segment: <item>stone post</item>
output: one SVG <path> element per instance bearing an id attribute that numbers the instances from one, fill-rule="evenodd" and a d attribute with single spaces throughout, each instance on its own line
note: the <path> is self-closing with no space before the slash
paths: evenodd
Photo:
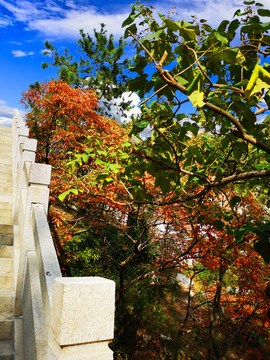
<path id="1" fill-rule="evenodd" d="M 113 360 L 113 352 L 108 346 L 109 342 L 113 339 L 114 325 L 115 289 L 115 285 L 114 281 L 105 279 L 100 277 L 75 277 L 73 278 L 56 278 L 54 282 L 53 298 L 53 302 L 51 314 L 51 323 L 53 335 L 58 344 L 62 349 L 62 354 L 61 359 L 78 360 L 82 359 L 87 360 Z"/>
<path id="2" fill-rule="evenodd" d="M 48 185 L 50 184 L 51 170 L 51 166 L 49 165 L 40 164 L 25 162 L 24 165 L 24 170 L 26 182 L 28 184 L 25 204 L 23 206 L 20 210 L 20 212 L 24 212 L 24 216 L 20 217 L 24 220 L 19 222 L 19 230 L 21 247 L 16 290 L 15 307 L 15 316 L 20 316 L 22 313 L 21 299 L 25 267 L 25 256 L 27 251 L 35 251 L 35 246 L 33 234 L 32 217 L 32 204 L 42 204 L 46 213 L 48 209 L 49 193 Z"/>
<path id="3" fill-rule="evenodd" d="M 17 157 L 15 170 L 13 175 L 15 180 L 13 181 L 14 185 L 13 194 L 14 198 L 13 213 L 13 224 L 18 224 L 18 215 L 20 203 L 21 202 L 20 195 L 22 189 L 26 189 L 28 185 L 26 181 L 25 172 L 24 166 L 25 162 L 34 163 L 35 161 L 35 154 L 37 146 L 37 140 L 28 138 L 23 136 L 19 136 L 19 147 Z"/>

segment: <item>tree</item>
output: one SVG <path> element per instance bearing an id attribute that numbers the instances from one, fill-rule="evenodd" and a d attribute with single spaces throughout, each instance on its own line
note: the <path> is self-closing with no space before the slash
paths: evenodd
<path id="1" fill-rule="evenodd" d="M 76 175 L 81 178 L 81 187 L 84 181 L 88 181 L 93 190 L 97 187 L 95 182 L 91 183 L 91 179 L 97 176 L 100 161 L 99 156 L 106 154 L 108 160 L 110 162 L 112 150 L 116 151 L 120 149 L 125 140 L 125 132 L 118 123 L 103 116 L 97 113 L 97 97 L 95 93 L 89 90 L 80 89 L 74 88 L 62 80 L 46 82 L 23 93 L 22 102 L 26 107 L 30 107 L 31 111 L 27 114 L 26 123 L 30 129 L 30 135 L 38 140 L 37 159 L 41 162 L 53 165 L 52 184 L 52 195 L 56 197 L 65 191 L 78 193 L 78 187 L 75 183 L 75 189 L 69 190 L 72 180 Z M 72 159 L 75 153 L 75 159 L 67 168 L 66 163 L 67 159 Z M 116 171 L 121 166 L 116 164 L 109 169 Z M 106 182 L 113 182 L 113 173 L 111 179 Z"/>
<path id="2" fill-rule="evenodd" d="M 268 262 L 268 234 L 269 214 L 267 210 L 269 143 L 268 117 L 262 121 L 255 121 L 259 115 L 268 113 L 268 92 L 262 92 L 265 104 L 261 103 L 261 89 L 269 89 L 268 65 L 258 65 L 257 61 L 268 53 L 268 38 L 265 33 L 270 25 L 261 21 L 259 16 L 268 15 L 268 10 L 258 9 L 258 15 L 254 15 L 248 6 L 246 14 L 238 13 L 243 19 L 223 22 L 217 29 L 212 29 L 205 21 L 177 22 L 160 14 L 159 23 L 155 19 L 151 8 L 138 4 L 125 22 L 137 45 L 137 54 L 130 68 L 140 76 L 130 81 L 129 90 L 136 91 L 143 97 L 147 94 L 140 119 L 131 123 L 130 136 L 118 125 L 95 112 L 94 94 L 86 90 L 75 89 L 62 82 L 53 82 L 49 92 L 45 88 L 33 89 L 25 97 L 34 111 L 28 115 L 32 129 L 44 127 L 32 117 L 40 115 L 47 127 L 46 131 L 59 142 L 50 142 L 49 160 L 54 158 L 61 174 L 51 186 L 56 189 L 57 206 L 54 210 L 63 225 L 59 229 L 65 242 L 64 247 L 73 275 L 106 275 L 117 281 L 117 325 L 115 351 L 117 359 L 129 358 L 192 359 L 202 358 L 215 359 L 229 358 L 231 349 L 238 358 L 243 350 L 251 358 L 253 349 L 247 345 L 251 342 L 256 348 L 256 356 L 269 356 L 267 341 L 269 337 L 267 281 L 269 266 L 254 252 L 253 245 Z M 197 284 L 192 295 L 191 286 L 185 295 L 174 281 L 177 272 L 182 272 Z M 137 36 L 134 20 L 142 15 L 142 25 L 148 25 L 148 34 L 142 39 Z M 78 144 L 71 149 L 67 136 L 62 131 L 76 123 L 77 128 L 72 130 Z M 151 337 L 151 351 L 142 357 L 144 350 L 139 349 L 144 333 Z M 91 110 L 80 113 L 82 107 L 76 108 L 76 100 L 91 102 Z M 189 100 L 195 109 L 189 116 L 179 111 Z M 238 28 L 242 37 L 239 45 L 231 46 Z M 148 58 L 156 65 L 157 73 L 148 73 Z M 149 125 L 152 134 L 146 138 L 140 137 L 141 132 Z M 194 343 L 199 344 L 199 355 L 194 352 Z M 254 340 L 254 332 L 260 330 L 259 338 Z M 177 308 L 185 309 L 178 313 Z"/>
<path id="3" fill-rule="evenodd" d="M 270 23 L 263 21 L 269 16 L 270 12 L 254 1 L 245 1 L 246 11 L 237 10 L 233 21 L 224 20 L 215 30 L 203 19 L 198 22 L 195 16 L 190 22 L 174 20 L 161 14 L 155 19 L 153 9 L 144 5 L 135 5 L 122 26 L 127 26 L 125 36 L 133 38 L 137 53 L 131 65 L 131 70 L 139 75 L 129 82 L 129 90 L 138 92 L 141 97 L 145 97 L 142 108 L 142 117 L 133 124 L 132 134 L 137 135 L 149 125 L 152 129 L 152 134 L 134 151 L 134 155 L 143 166 L 130 172 L 131 178 L 136 173 L 141 174 L 146 171 L 154 177 L 156 186 L 161 186 L 163 197 L 155 199 L 146 196 L 136 202 L 165 205 L 203 200 L 212 189 L 217 192 L 223 187 L 232 183 L 241 184 L 242 188 L 254 189 L 257 193 L 269 191 L 270 159 L 269 126 L 269 111 L 270 99 L 268 91 L 270 87 L 270 77 L 268 60 L 270 41 L 268 34 Z M 188 115 L 180 111 L 186 102 L 192 103 L 193 111 Z M 140 25 L 144 25 L 144 36 L 137 35 L 137 18 L 141 19 Z M 190 141 L 192 133 L 195 138 L 200 133 L 202 142 Z M 157 72 L 148 73 L 149 64 L 153 64 Z M 269 255 L 269 245 L 262 250 Z M 258 7 L 255 13 L 251 5 Z M 139 185 L 138 193 L 144 191 Z"/>
<path id="4" fill-rule="evenodd" d="M 79 60 L 70 54 L 69 50 L 65 49 L 63 55 L 50 43 L 46 40 L 45 45 L 47 50 L 43 53 L 52 57 L 54 62 L 52 63 L 43 63 L 41 68 L 46 69 L 49 65 L 58 68 L 58 77 L 74 87 L 83 88 L 88 88 L 95 92 L 99 98 L 99 105 L 98 112 L 108 116 L 112 105 L 115 105 L 115 99 L 119 98 L 127 89 L 128 74 L 127 70 L 129 60 L 124 57 L 124 51 L 125 43 L 121 37 L 116 45 L 112 33 L 108 36 L 105 28 L 105 24 L 101 24 L 100 31 L 94 30 L 94 39 L 82 30 L 80 30 L 81 39 L 78 40 L 79 50 L 81 54 Z M 130 106 L 130 102 L 123 100 L 119 105 L 119 113 L 121 114 Z"/>

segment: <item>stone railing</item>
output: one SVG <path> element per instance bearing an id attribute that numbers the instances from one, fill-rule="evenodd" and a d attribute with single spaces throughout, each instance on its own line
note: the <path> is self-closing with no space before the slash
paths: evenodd
<path id="1" fill-rule="evenodd" d="M 35 154 L 37 141 L 28 137 L 29 132 L 17 111 L 15 111 L 13 122 L 13 195 L 14 200 L 13 213 L 15 238 L 14 259 L 15 303 L 14 318 L 22 318 L 23 328 L 22 332 L 23 336 L 24 360 L 74 359 L 109 360 L 113 359 L 113 352 L 109 349 L 108 344 L 113 338 L 114 316 L 115 282 L 98 277 L 90 277 L 72 278 L 62 277 L 56 253 L 47 220 L 49 189 L 51 166 L 35 163 Z"/>

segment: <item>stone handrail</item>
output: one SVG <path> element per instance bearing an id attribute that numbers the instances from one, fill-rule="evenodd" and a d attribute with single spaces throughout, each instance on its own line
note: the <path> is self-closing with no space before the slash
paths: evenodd
<path id="1" fill-rule="evenodd" d="M 23 336 L 24 360 L 85 359 L 98 360 L 112 360 L 113 353 L 107 345 L 113 339 L 114 315 L 115 282 L 98 277 L 67 278 L 62 276 L 47 219 L 49 188 L 51 172 L 51 165 L 35 164 L 35 153 L 38 141 L 29 138 L 29 131 L 19 114 L 15 110 L 12 129 L 13 139 L 13 208 L 14 230 L 17 241 L 17 248 L 14 254 L 15 307 L 14 316 L 23 318 Z"/>

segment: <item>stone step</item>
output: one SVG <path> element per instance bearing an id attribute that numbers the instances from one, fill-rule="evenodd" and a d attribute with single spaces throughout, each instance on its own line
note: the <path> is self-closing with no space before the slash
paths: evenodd
<path id="1" fill-rule="evenodd" d="M 9 156 L 12 152 L 12 147 L 9 145 L 5 145 L 0 142 L 0 152 L 2 155 L 3 156 L 7 155 L 9 158 Z"/>
<path id="2" fill-rule="evenodd" d="M 0 245 L 13 245 L 13 234 L 0 234 Z M 1 228 L 1 224 L 0 226 Z"/>
<path id="3" fill-rule="evenodd" d="M 11 137 L 12 133 L 12 132 L 11 128 L 6 127 L 5 126 L 3 130 L 1 127 L 0 131 L 0 135 L 4 137 Z"/>
<path id="4" fill-rule="evenodd" d="M 13 187 L 12 181 L 6 182 L 1 182 L 1 179 L 0 181 L 0 195 L 4 195 L 9 194 L 9 196 L 12 192 L 12 185 Z"/>
<path id="5" fill-rule="evenodd" d="M 2 168 L 0 163 L 0 178 L 3 183 L 6 180 L 10 180 L 8 179 L 12 178 L 11 171 L 8 170 L 10 169 L 6 169 L 3 165 Z"/>
<path id="6" fill-rule="evenodd" d="M 10 160 L 6 162 L 7 163 L 0 161 L 0 163 L 0 167 L 1 171 L 7 171 L 11 172 L 12 170 L 12 165 L 11 161 L 12 157 L 10 156 L 8 155 L 10 154 L 5 154 L 1 153 L 1 155 L 0 160 L 1 160 L 2 157 L 3 161 Z"/>
<path id="7" fill-rule="evenodd" d="M 14 299 L 14 294 L 12 290 L 8 289 L 0 289 L 0 312 L 11 312 L 13 311 Z"/>
<path id="8" fill-rule="evenodd" d="M 9 224 L 0 224 L 0 234 L 13 234 L 13 226 Z"/>
<path id="9" fill-rule="evenodd" d="M 12 313 L 3 313 L 1 314 L 0 315 L 0 341 L 5 340 L 11 340 L 13 334 L 13 330 L 14 322 Z"/>
<path id="10" fill-rule="evenodd" d="M 0 215 L 0 224 L 10 224 L 11 226 L 12 222 L 12 213 L 11 209 L 8 209 L 2 212 L 1 210 Z"/>
<path id="11" fill-rule="evenodd" d="M 12 202 L 10 201 L 0 201 L 0 211 L 5 209 L 13 207 L 12 206 Z"/>
<path id="12" fill-rule="evenodd" d="M 12 132 L 12 128 L 7 126 L 1 125 L 0 126 L 0 133 L 3 134 L 10 134 L 11 137 Z"/>
<path id="13" fill-rule="evenodd" d="M 1 132 L 1 129 L 0 131 L 0 139 L 2 140 L 1 143 L 5 143 L 3 144 L 10 143 L 11 145 L 12 141 L 12 137 L 10 133 L 5 133 Z"/>
<path id="14" fill-rule="evenodd" d="M 0 194 L 3 195 L 7 193 L 11 193 L 12 191 L 12 187 L 5 184 L 3 184 L 1 185 L 0 183 Z"/>
<path id="15" fill-rule="evenodd" d="M 13 350 L 11 342 L 6 340 L 4 341 L 0 341 L 0 360 L 13 360 Z"/>
<path id="16" fill-rule="evenodd" d="M 14 358 L 17 360 L 25 360 L 24 358 L 23 339 L 23 319 L 21 318 L 17 318 L 15 319 L 14 320 Z"/>
<path id="17" fill-rule="evenodd" d="M 2 139 L 0 141 L 0 150 L 1 148 L 3 149 L 7 148 L 11 149 L 12 147 L 12 143 L 8 136 L 2 136 Z"/>
<path id="18" fill-rule="evenodd" d="M 3 138 L 7 138 L 7 139 L 11 138 L 12 133 L 10 132 L 12 131 L 4 131 L 6 130 L 2 131 L 2 129 L 0 129 L 0 136 Z"/>
<path id="19" fill-rule="evenodd" d="M 13 256 L 13 246 L 4 245 L 0 245 L 0 257 L 7 258 L 12 258 Z"/>
<path id="20" fill-rule="evenodd" d="M 12 224 L 12 203 L 10 202 L 0 202 L 0 224 Z"/>
<path id="21" fill-rule="evenodd" d="M 11 274 L 13 270 L 13 259 L 0 257 L 0 273 L 6 273 Z"/>
<path id="22" fill-rule="evenodd" d="M 6 177 L 2 177 L 0 174 L 0 187 L 1 189 L 8 188 L 8 189 L 12 188 L 13 184 L 12 181 L 12 177 L 10 176 Z M 2 194 L 5 191 L 1 191 Z"/>
<path id="23" fill-rule="evenodd" d="M 4 210 L 8 210 L 12 208 L 12 205 L 11 198 L 9 198 L 9 201 L 0 201 L 0 212 Z"/>
<path id="24" fill-rule="evenodd" d="M 10 212 L 5 216 L 2 215 L 2 217 L 0 212 L 0 225 L 12 225 L 12 212 Z"/>
<path id="25" fill-rule="evenodd" d="M 0 289 L 12 289 L 13 283 L 13 274 L 8 274 L 4 272 L 0 272 Z M 1 330 L 0 333 L 1 335 Z"/>
<path id="26" fill-rule="evenodd" d="M 7 189 L 8 190 L 2 192 L 1 185 L 0 188 L 0 202 L 6 202 L 10 203 L 10 208 L 12 205 L 12 199 L 13 201 L 12 193 L 12 189 L 11 187 Z"/>
<path id="27" fill-rule="evenodd" d="M 11 134 L 7 133 L 8 134 L 5 134 L 1 132 L 0 133 L 0 139 L 4 141 L 4 143 L 9 142 L 11 143 L 12 139 L 11 138 Z"/>
<path id="28" fill-rule="evenodd" d="M 5 173 L 0 171 L 0 184 L 4 186 L 9 186 L 11 182 L 12 178 L 11 174 L 9 173 Z"/>
<path id="29" fill-rule="evenodd" d="M 0 164 L 8 165 L 11 166 L 12 162 L 12 155 L 10 154 L 3 154 L 1 151 L 0 156 Z"/>
<path id="30" fill-rule="evenodd" d="M 10 175 L 2 175 L 2 172 L 0 175 L 0 186 L 1 188 L 8 187 L 12 187 L 13 185 L 12 180 L 12 176 Z"/>

